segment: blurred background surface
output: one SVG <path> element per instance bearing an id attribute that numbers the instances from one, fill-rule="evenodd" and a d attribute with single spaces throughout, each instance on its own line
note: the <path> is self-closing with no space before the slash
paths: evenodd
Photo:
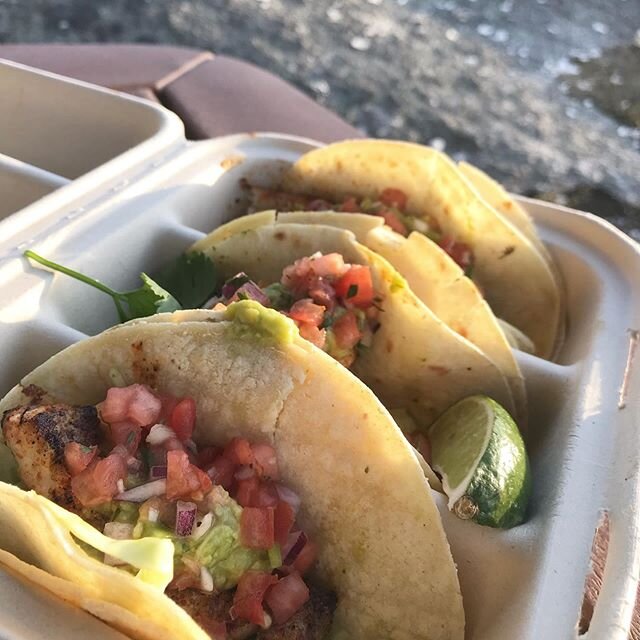
<path id="1" fill-rule="evenodd" d="M 0 0 L 0 42 L 125 42 L 179 44 L 239 57 L 281 76 L 371 136 L 394 137 L 432 144 L 453 156 L 479 165 L 515 192 L 541 197 L 603 215 L 640 241 L 640 0 L 306 0 Z"/>

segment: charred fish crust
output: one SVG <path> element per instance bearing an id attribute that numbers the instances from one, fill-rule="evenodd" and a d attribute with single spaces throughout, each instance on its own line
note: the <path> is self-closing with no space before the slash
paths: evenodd
<path id="1" fill-rule="evenodd" d="M 38 407 L 25 411 L 22 416 L 22 422 L 33 421 L 37 431 L 53 451 L 55 461 L 60 463 L 63 459 L 65 446 L 70 442 L 74 441 L 86 446 L 91 446 L 99 444 L 100 432 L 100 422 L 96 408 L 92 406 L 49 405 L 42 407 Z"/>
<path id="2" fill-rule="evenodd" d="M 220 623 L 227 623 L 227 637 L 233 640 L 323 640 L 329 636 L 337 601 L 335 594 L 315 586 L 310 586 L 310 597 L 306 604 L 288 620 L 284 624 L 274 625 L 264 630 L 250 623 L 240 620 L 231 621 L 230 610 L 233 603 L 234 590 L 229 590 L 218 593 L 205 593 L 193 588 L 178 590 L 174 589 L 167 591 L 167 595 L 186 611 L 206 632 L 212 634 L 219 629 Z"/>
<path id="3" fill-rule="evenodd" d="M 248 622 L 239 620 L 231 621 L 230 610 L 233 604 L 234 591 L 230 590 L 214 593 L 205 593 L 192 588 L 180 590 L 172 589 L 165 593 L 188 613 L 196 622 L 200 626 L 213 637 L 218 633 L 221 624 L 225 622 L 227 630 L 227 637 L 233 640 L 247 640 L 255 637 L 255 633 L 258 627 Z"/>
<path id="4" fill-rule="evenodd" d="M 308 602 L 284 623 L 279 625 L 274 625 L 268 629 L 259 631 L 255 636 L 256 640 L 325 640 L 329 635 L 337 603 L 337 599 L 334 593 L 315 586 L 310 586 L 310 596 Z"/>

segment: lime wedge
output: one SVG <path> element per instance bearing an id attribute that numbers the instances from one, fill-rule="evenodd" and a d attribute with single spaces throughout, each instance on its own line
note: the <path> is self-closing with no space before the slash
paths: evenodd
<path id="1" fill-rule="evenodd" d="M 471 519 L 480 524 L 501 528 L 509 528 L 524 522 L 531 489 L 531 481 L 528 457 L 518 427 L 507 411 L 491 398 L 477 395 L 465 398 L 447 410 L 428 430 L 432 449 L 432 467 L 442 478 L 443 489 L 448 498 L 448 507 L 460 518 Z"/>

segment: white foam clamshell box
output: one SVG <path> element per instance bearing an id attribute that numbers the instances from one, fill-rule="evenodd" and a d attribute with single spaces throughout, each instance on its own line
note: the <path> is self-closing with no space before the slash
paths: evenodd
<path id="1" fill-rule="evenodd" d="M 14 209 L 29 201 L 13 194 L 32 182 L 31 200 L 46 196 L 0 222 L 0 393 L 6 392 L 19 378 L 65 346 L 118 322 L 111 300 L 80 283 L 33 268 L 20 256 L 26 247 L 100 279 L 121 290 L 138 287 L 140 271 L 153 272 L 210 230 L 244 211 L 247 196 L 239 184 L 242 177 L 263 185 L 273 184 L 287 165 L 316 144 L 308 140 L 268 134 L 235 136 L 188 144 L 175 117 L 153 104 L 11 64 L 0 64 L 0 151 L 10 158 L 0 157 L 0 200 L 16 197 Z M 633 352 L 640 327 L 640 249 L 631 239 L 595 216 L 528 199 L 520 199 L 534 219 L 562 274 L 567 298 L 568 333 L 560 356 L 554 364 L 526 354 L 517 354 L 526 379 L 530 410 L 529 426 L 524 434 L 532 465 L 534 488 L 529 520 L 524 525 L 502 532 L 455 519 L 438 500 L 460 576 L 467 620 L 467 637 L 474 640 L 575 638 L 594 532 L 603 512 L 608 512 L 611 536 L 602 589 L 586 638 L 620 640 L 628 638 L 640 567 L 639 505 L 640 453 L 640 368 Z M 0 572 L 0 638 L 27 640 L 44 637 L 111 639 L 123 637 L 94 619 Z M 45 84 L 51 95 L 42 103 Z"/>

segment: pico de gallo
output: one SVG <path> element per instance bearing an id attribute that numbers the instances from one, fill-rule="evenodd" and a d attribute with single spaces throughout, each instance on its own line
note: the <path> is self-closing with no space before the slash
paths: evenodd
<path id="1" fill-rule="evenodd" d="M 251 187 L 252 200 L 251 211 L 255 212 L 270 209 L 282 211 L 325 211 L 330 210 L 348 213 L 364 213 L 381 217 L 392 230 L 406 237 L 413 231 L 424 234 L 439 245 L 464 271 L 466 276 L 471 277 L 473 271 L 474 257 L 469 245 L 456 241 L 454 237 L 443 233 L 435 220 L 426 221 L 425 219 L 412 216 L 406 213 L 408 196 L 400 189 L 388 188 L 382 190 L 377 198 L 365 198 L 359 199 L 353 196 L 349 196 L 339 201 L 331 201 L 315 197 L 255 187 Z"/>
<path id="2" fill-rule="evenodd" d="M 222 289 L 222 296 L 211 301 L 208 306 L 213 306 L 219 302 L 226 304 L 244 299 L 256 300 L 263 305 L 278 310 L 295 321 L 301 336 L 325 351 L 344 366 L 350 367 L 356 359 L 359 350 L 370 347 L 374 335 L 379 326 L 378 318 L 381 310 L 382 298 L 375 293 L 370 266 L 345 263 L 343 256 L 337 253 L 324 254 L 317 253 L 309 257 L 300 258 L 283 270 L 280 281 L 266 286 L 259 286 L 244 273 L 240 273 L 227 280 Z"/>
<path id="3" fill-rule="evenodd" d="M 330 624 L 335 599 L 310 587 L 304 577 L 316 560 L 317 546 L 296 522 L 301 499 L 281 481 L 276 450 L 270 445 L 235 437 L 223 446 L 197 447 L 192 438 L 197 415 L 194 398 L 159 395 L 143 384 L 109 388 L 105 400 L 93 408 L 56 404 L 17 409 L 4 415 L 2 426 L 6 442 L 17 459 L 23 483 L 78 514 L 112 538 L 123 540 L 152 536 L 170 539 L 174 546 L 174 576 L 166 593 L 184 607 L 215 638 L 286 638 L 287 624 L 306 624 L 310 639 Z M 104 555 L 104 563 L 122 565 L 120 561 Z"/>

